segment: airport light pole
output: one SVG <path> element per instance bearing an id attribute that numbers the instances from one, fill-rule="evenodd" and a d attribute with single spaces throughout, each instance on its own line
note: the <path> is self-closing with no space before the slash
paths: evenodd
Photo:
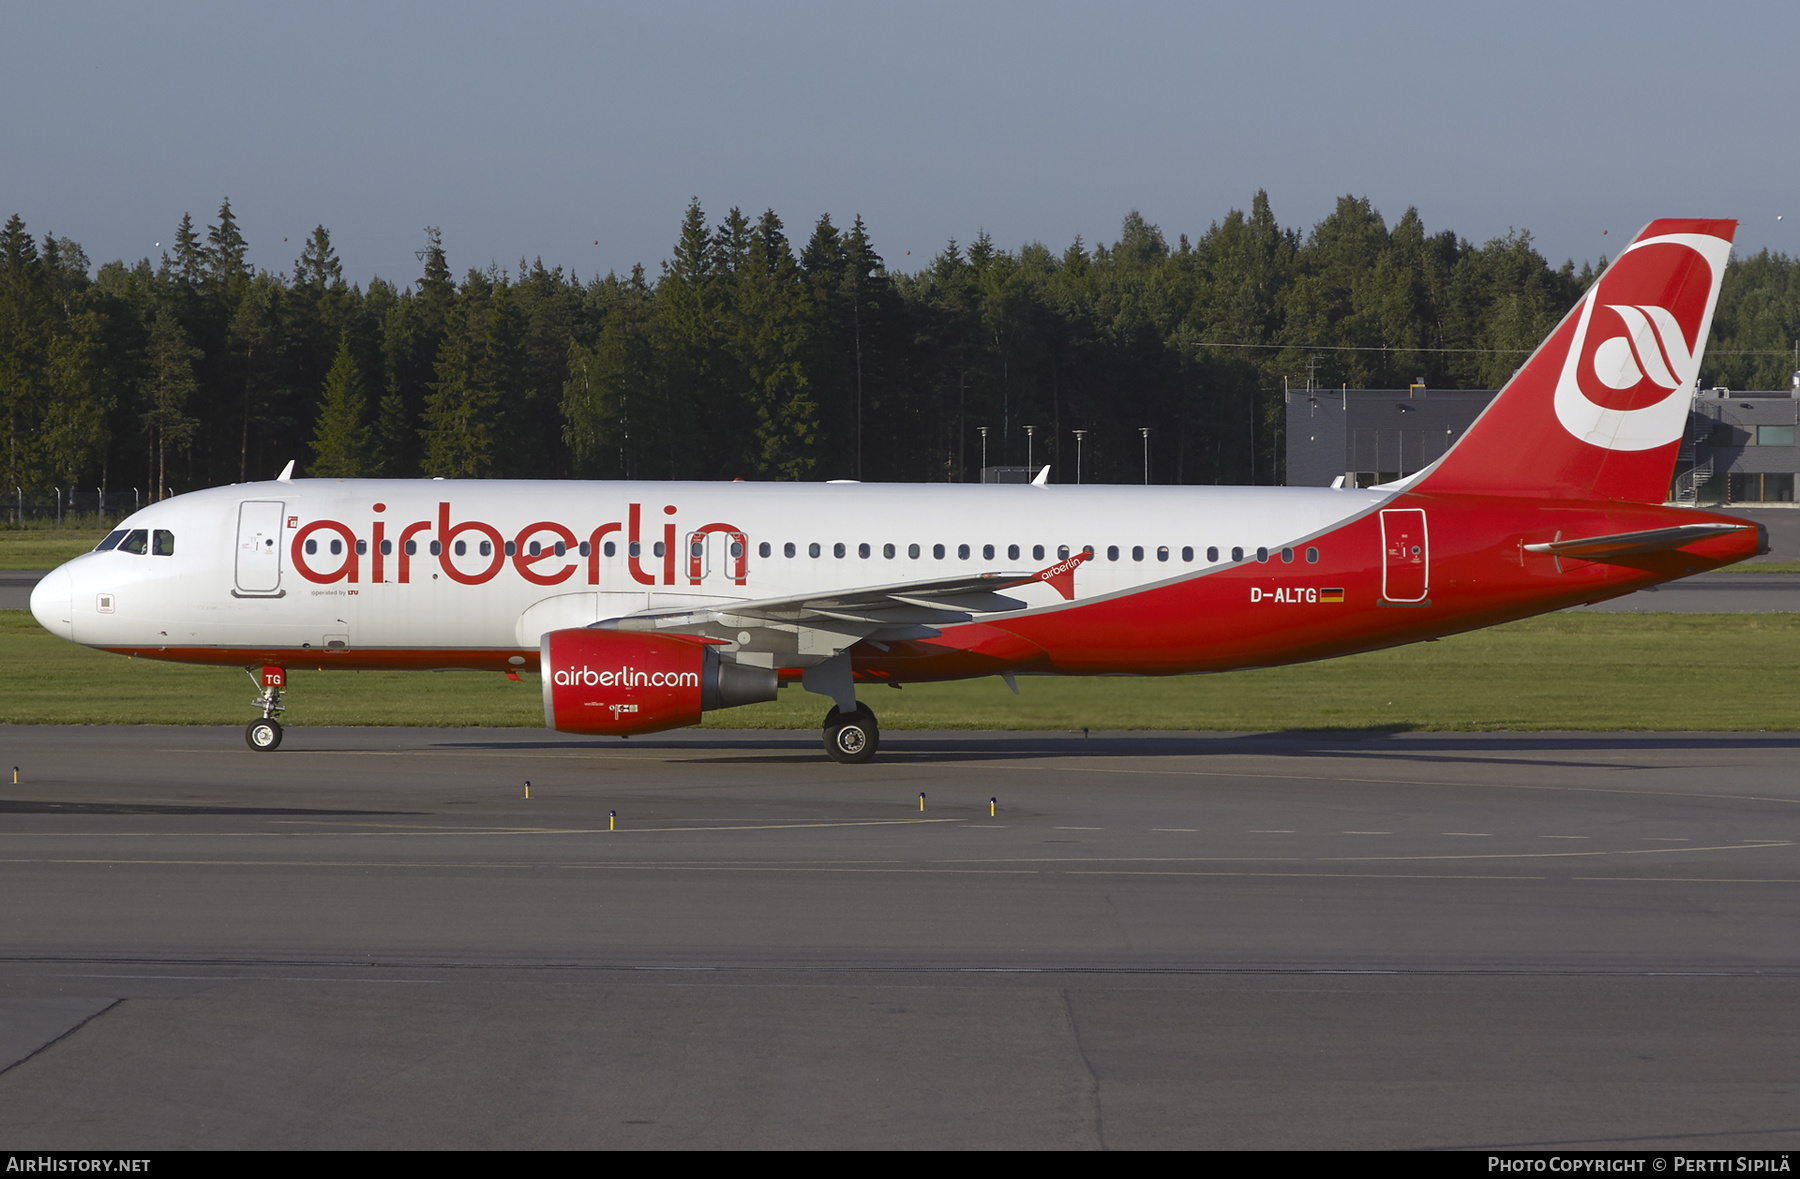
<path id="1" fill-rule="evenodd" d="M 987 445 L 988 439 L 989 427 L 985 426 L 978 427 L 982 442 L 982 459 L 981 463 L 982 471 L 982 479 L 985 480 L 985 470 L 988 465 L 988 450 Z"/>
<path id="2" fill-rule="evenodd" d="M 1072 431 L 1077 441 L 1077 481 L 1078 485 L 1082 483 L 1082 458 L 1083 444 L 1087 430 L 1083 429 L 1077 429 Z"/>
<path id="3" fill-rule="evenodd" d="M 1150 478 L 1150 455 L 1148 442 L 1151 431 L 1151 427 L 1140 427 L 1140 432 L 1143 438 L 1144 484 L 1149 486 Z"/>
<path id="4" fill-rule="evenodd" d="M 1027 425 L 1023 427 L 1027 435 L 1027 468 L 1029 473 L 1033 465 L 1033 441 L 1035 429 L 1035 425 Z"/>

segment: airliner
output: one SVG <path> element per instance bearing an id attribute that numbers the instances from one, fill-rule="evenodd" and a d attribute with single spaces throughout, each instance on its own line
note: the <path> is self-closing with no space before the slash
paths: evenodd
<path id="1" fill-rule="evenodd" d="M 43 627 L 76 643 L 128 656 L 246 669 L 259 690 L 245 739 L 257 751 L 280 746 L 282 702 L 292 670 L 458 668 L 540 676 L 546 725 L 561 732 L 625 737 L 696 724 L 706 712 L 774 699 L 786 684 L 825 698 L 824 749 L 837 762 L 866 762 L 879 748 L 878 722 L 858 688 L 985 676 L 1056 675 L 1181 675 L 1297 663 L 1427 640 L 1625 594 L 1767 552 L 1766 534 L 1755 523 L 1664 504 L 1736 222 L 1659 219 L 1634 238 L 1451 449 L 1418 474 L 1370 488 L 1049 485 L 1043 472 L 1032 485 L 294 479 L 192 491 L 148 506 L 36 585 L 30 608 Z"/>

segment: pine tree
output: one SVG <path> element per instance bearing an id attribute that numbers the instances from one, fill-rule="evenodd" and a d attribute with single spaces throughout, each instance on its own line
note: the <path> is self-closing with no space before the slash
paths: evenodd
<path id="1" fill-rule="evenodd" d="M 209 227 L 205 257 L 209 277 L 216 286 L 227 291 L 234 291 L 248 279 L 250 272 L 246 262 L 247 244 L 237 226 L 227 197 L 219 210 L 217 224 Z"/>
<path id="2" fill-rule="evenodd" d="M 751 457 L 757 474 L 784 480 L 799 480 L 814 472 L 820 438 L 818 411 L 804 367 L 809 333 L 806 288 L 777 216 L 769 209 L 748 236 L 744 261 L 737 274 L 732 300 L 733 350 L 752 390 L 756 453 Z"/>
<path id="3" fill-rule="evenodd" d="M 347 335 L 341 338 L 337 355 L 325 381 L 321 409 L 311 445 L 316 457 L 308 473 L 316 477 L 355 478 L 371 474 L 371 455 L 366 421 L 368 406 L 364 381 L 352 354 Z"/>
<path id="4" fill-rule="evenodd" d="M 206 253 L 198 233 L 194 227 L 191 215 L 185 212 L 176 232 L 176 243 L 174 265 L 175 277 L 189 290 L 197 289 L 205 278 L 206 270 Z"/>
<path id="5" fill-rule="evenodd" d="M 50 341 L 50 325 L 41 259 L 21 217 L 14 213 L 0 232 L 0 409 L 4 414 L 7 477 L 12 487 L 36 482 L 36 425 L 45 395 L 45 367 Z"/>
<path id="6" fill-rule="evenodd" d="M 202 357 L 200 351 L 193 347 L 176 317 L 168 309 L 160 309 L 152 322 L 150 342 L 150 369 L 144 399 L 146 407 L 141 418 L 148 432 L 152 455 L 152 500 L 163 498 L 168 488 L 167 456 L 171 449 L 186 450 L 191 444 L 199 421 L 189 414 L 189 405 L 197 390 L 193 369 L 194 362 Z"/>

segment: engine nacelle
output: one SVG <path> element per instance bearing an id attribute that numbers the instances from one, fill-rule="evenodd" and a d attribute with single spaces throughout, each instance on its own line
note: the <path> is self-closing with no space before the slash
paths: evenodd
<path id="1" fill-rule="evenodd" d="M 615 735 L 643 734 L 697 724 L 703 711 L 776 699 L 779 678 L 772 668 L 752 667 L 722 660 L 714 645 L 686 637 L 582 628 L 549 632 L 541 639 L 540 662 L 547 727 L 562 732 Z"/>

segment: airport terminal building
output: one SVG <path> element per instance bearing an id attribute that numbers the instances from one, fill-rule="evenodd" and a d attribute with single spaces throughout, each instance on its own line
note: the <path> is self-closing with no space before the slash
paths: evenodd
<path id="1" fill-rule="evenodd" d="M 1346 485 L 1365 487 L 1410 475 L 1439 458 L 1492 400 L 1496 390 L 1433 390 L 1419 384 L 1405 390 L 1291 389 L 1285 394 L 1286 484 L 1298 486 L 1329 486 L 1341 478 Z M 1716 388 L 1696 391 L 1668 499 L 1674 503 L 1794 503 L 1800 452 L 1796 447 L 1796 426 L 1800 424 L 1800 373 L 1792 390 L 1745 391 Z"/>

